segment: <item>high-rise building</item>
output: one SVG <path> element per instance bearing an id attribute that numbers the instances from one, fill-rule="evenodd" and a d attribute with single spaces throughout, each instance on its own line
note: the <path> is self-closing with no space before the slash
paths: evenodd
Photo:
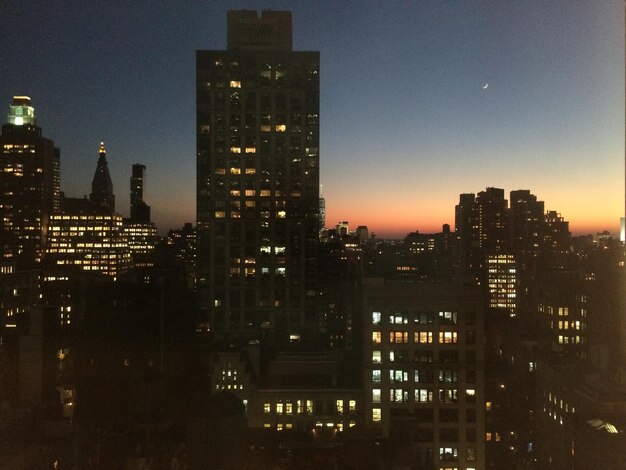
<path id="1" fill-rule="evenodd" d="M 92 204 L 97 211 L 106 214 L 113 214 L 115 211 L 115 197 L 113 193 L 113 187 L 106 157 L 106 149 L 102 141 L 99 148 L 99 157 L 96 170 L 92 182 L 92 191 L 90 195 L 90 199 Z"/>
<path id="2" fill-rule="evenodd" d="M 146 168 L 145 165 L 139 164 L 133 164 L 132 169 L 132 175 L 130 181 L 130 206 L 131 221 L 134 223 L 150 224 L 150 206 L 145 203 L 143 199 L 145 172 Z"/>
<path id="3" fill-rule="evenodd" d="M 319 228 L 319 52 L 292 51 L 291 13 L 283 11 L 264 11 L 259 15 L 254 11 L 228 11 L 228 50 L 197 51 L 197 200 L 198 272 L 197 287 L 203 323 L 215 336 L 215 340 L 231 344 L 262 338 L 279 345 L 301 342 L 317 341 L 318 320 L 315 306 Z"/>
<path id="4" fill-rule="evenodd" d="M 154 265 L 154 253 L 158 240 L 157 231 L 155 225 L 150 222 L 150 206 L 146 204 L 143 198 L 146 166 L 141 164 L 133 164 L 130 182 L 130 219 L 124 219 L 124 231 L 126 240 L 128 244 L 135 267 L 150 267 Z"/>
<path id="5" fill-rule="evenodd" d="M 0 206 L 2 257 L 3 261 L 15 263 L 18 270 L 32 268 L 38 266 L 41 259 L 49 216 L 59 210 L 60 198 L 60 153 L 52 141 L 43 137 L 41 128 L 37 126 L 35 111 L 28 96 L 15 96 L 9 110 L 8 123 L 3 126 L 0 141 L 2 156 L 0 164 Z"/>

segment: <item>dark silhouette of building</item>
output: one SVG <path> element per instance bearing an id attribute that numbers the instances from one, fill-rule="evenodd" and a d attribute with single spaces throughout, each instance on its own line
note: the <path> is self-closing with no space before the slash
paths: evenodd
<path id="1" fill-rule="evenodd" d="M 106 156 L 106 149 L 102 141 L 99 148 L 99 156 L 95 173 L 92 182 L 92 191 L 90 195 L 91 202 L 97 211 L 107 214 L 113 214 L 115 211 L 115 197 L 113 193 L 113 186 L 108 167 Z"/>
<path id="2" fill-rule="evenodd" d="M 133 164 L 132 169 L 132 175 L 130 181 L 130 206 L 131 222 L 135 223 L 150 224 L 150 206 L 145 203 L 143 199 L 145 172 L 146 168 L 145 165 L 139 164 Z"/>
<path id="3" fill-rule="evenodd" d="M 43 137 L 41 128 L 37 126 L 35 111 L 28 96 L 15 96 L 9 110 L 8 123 L 3 125 L 0 140 L 2 155 L 0 178 L 0 218 L 3 222 L 0 226 L 2 261 L 15 262 L 17 270 L 30 269 L 38 266 L 42 256 L 49 216 L 59 210 L 60 198 L 60 153 L 51 140 Z"/>
<path id="4" fill-rule="evenodd" d="M 218 341 L 233 344 L 261 338 L 284 346 L 317 341 L 318 320 L 315 306 L 319 226 L 319 52 L 292 51 L 290 12 L 264 11 L 259 17 L 255 11 L 229 11 L 228 16 L 228 51 L 197 51 L 197 189 L 198 273 L 197 286 L 203 326 L 212 332 Z"/>

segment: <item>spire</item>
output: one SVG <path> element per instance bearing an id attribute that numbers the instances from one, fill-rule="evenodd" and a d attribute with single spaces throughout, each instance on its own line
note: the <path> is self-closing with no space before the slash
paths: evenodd
<path id="1" fill-rule="evenodd" d="M 115 213 L 115 197 L 113 193 L 113 186 L 108 167 L 108 163 L 106 159 L 106 150 L 102 141 L 99 148 L 99 156 L 95 173 L 92 182 L 92 192 L 90 195 L 90 199 L 93 206 L 99 211 L 103 211 L 110 214 Z"/>

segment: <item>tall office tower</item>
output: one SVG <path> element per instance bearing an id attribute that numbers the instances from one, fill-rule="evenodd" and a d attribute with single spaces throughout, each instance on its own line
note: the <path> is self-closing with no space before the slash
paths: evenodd
<path id="1" fill-rule="evenodd" d="M 263 11 L 259 17 L 255 11 L 228 11 L 228 49 L 224 51 L 197 51 L 197 176 L 198 296 L 205 326 L 213 332 L 217 341 L 232 344 L 263 338 L 280 347 L 289 343 L 317 341 L 318 320 L 315 306 L 319 226 L 319 52 L 292 51 L 291 12 Z"/>
<path id="2" fill-rule="evenodd" d="M 28 96 L 15 96 L 9 110 L 8 123 L 3 125 L 0 140 L 2 159 L 0 163 L 0 205 L 2 260 L 15 263 L 18 270 L 32 268 L 38 266 L 41 259 L 49 216 L 59 210 L 60 198 L 60 153 L 52 141 L 43 137 L 41 128 L 36 125 L 35 111 Z"/>
<path id="3" fill-rule="evenodd" d="M 132 175 L 130 181 L 130 198 L 131 208 L 130 206 L 131 221 L 134 223 L 150 224 L 150 206 L 144 202 L 143 197 L 145 174 L 146 166 L 141 164 L 133 164 L 132 169 Z"/>
<path id="4" fill-rule="evenodd" d="M 99 148 L 99 157 L 96 170 L 92 182 L 92 191 L 90 195 L 90 199 L 92 204 L 97 211 L 106 214 L 113 214 L 115 211 L 115 197 L 113 193 L 113 186 L 108 167 L 108 163 L 106 157 L 106 149 L 102 141 Z"/>

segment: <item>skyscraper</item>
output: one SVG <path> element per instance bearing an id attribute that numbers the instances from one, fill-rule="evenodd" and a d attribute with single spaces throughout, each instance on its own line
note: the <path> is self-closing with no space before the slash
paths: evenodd
<path id="1" fill-rule="evenodd" d="M 41 258 L 49 216 L 58 211 L 60 203 L 60 163 L 59 150 L 52 141 L 43 137 L 41 128 L 37 126 L 35 111 L 28 96 L 15 96 L 9 110 L 8 123 L 3 126 L 0 141 L 2 155 L 0 177 L 0 206 L 2 257 L 4 261 L 16 263 L 17 269 L 28 269 L 38 266 Z"/>
<path id="2" fill-rule="evenodd" d="M 108 163 L 106 159 L 106 149 L 102 141 L 99 148 L 99 157 L 95 173 L 92 182 L 92 191 L 90 195 L 90 199 L 93 206 L 97 211 L 107 214 L 113 214 L 115 211 L 115 197 L 113 193 L 113 187 L 112 182 L 108 168 Z"/>
<path id="3" fill-rule="evenodd" d="M 132 223 L 137 223 L 150 224 L 150 206 L 144 202 L 143 197 L 145 174 L 146 166 L 141 164 L 133 164 L 132 169 L 132 175 L 130 181 L 130 201 L 131 205 L 130 209 L 131 219 Z"/>
<path id="4" fill-rule="evenodd" d="M 319 52 L 292 51 L 291 12 L 263 11 L 259 17 L 255 11 L 228 11 L 228 49 L 224 51 L 197 51 L 197 165 L 198 293 L 205 326 L 215 334 L 216 340 L 231 344 L 265 338 L 276 345 L 317 340 L 318 323 L 315 305 L 319 215 Z"/>

